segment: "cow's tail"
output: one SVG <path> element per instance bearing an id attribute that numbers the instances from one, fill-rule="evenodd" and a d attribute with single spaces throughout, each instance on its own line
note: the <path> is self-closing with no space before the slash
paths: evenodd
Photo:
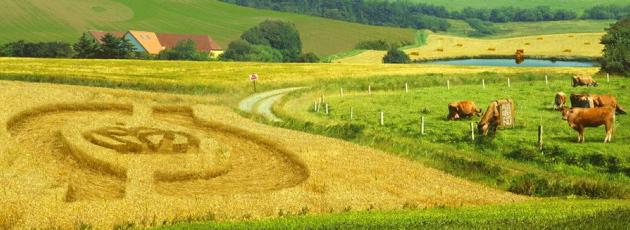
<path id="1" fill-rule="evenodd" d="M 627 114 L 627 113 L 624 108 L 620 105 L 617 105 L 616 110 L 617 113 L 622 114 Z"/>

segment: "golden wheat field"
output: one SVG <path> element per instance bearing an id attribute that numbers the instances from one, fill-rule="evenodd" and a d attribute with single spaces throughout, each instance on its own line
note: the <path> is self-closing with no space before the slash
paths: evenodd
<path id="1" fill-rule="evenodd" d="M 457 178 L 408 160 L 339 140 L 259 124 L 241 117 L 230 108 L 217 105 L 216 98 L 147 93 L 120 90 L 46 84 L 0 81 L 0 95 L 3 99 L 0 116 L 0 228 L 50 228 L 75 229 L 83 223 L 100 229 L 133 223 L 140 227 L 167 224 L 179 221 L 211 218 L 221 220 L 272 217 L 288 213 L 326 213 L 344 210 L 399 209 L 406 205 L 425 207 L 440 205 L 453 206 L 519 202 L 531 199 L 483 186 Z"/>
<path id="2" fill-rule="evenodd" d="M 530 57 L 545 58 L 557 57 L 576 58 L 592 58 L 601 57 L 603 46 L 599 42 L 604 33 L 575 33 L 573 34 L 565 34 L 543 35 L 511 38 L 497 39 L 480 39 L 433 34 L 429 34 L 426 45 L 405 50 L 412 60 L 432 60 L 437 59 L 466 57 L 487 56 L 506 56 L 513 55 L 517 49 L 523 49 L 526 55 Z M 334 61 L 341 63 L 381 63 L 382 59 L 386 52 L 369 50 L 357 55 Z"/>

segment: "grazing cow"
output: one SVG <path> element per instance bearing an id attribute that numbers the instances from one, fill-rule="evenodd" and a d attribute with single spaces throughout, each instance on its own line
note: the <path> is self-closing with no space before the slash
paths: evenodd
<path id="1" fill-rule="evenodd" d="M 572 86 L 574 87 L 581 86 L 590 86 L 597 87 L 598 85 L 598 84 L 592 77 L 588 76 L 573 76 L 572 80 L 573 82 Z"/>
<path id="2" fill-rule="evenodd" d="M 498 126 L 500 125 L 499 117 L 500 115 L 498 108 L 498 102 L 494 101 L 488 107 L 485 113 L 481 118 L 477 125 L 479 134 L 482 135 L 486 136 L 488 134 L 489 130 L 492 130 L 492 133 L 495 134 Z"/>
<path id="3" fill-rule="evenodd" d="M 520 64 L 524 62 L 525 57 L 524 53 L 524 49 L 517 49 L 515 55 L 515 62 L 516 64 Z"/>
<path id="4" fill-rule="evenodd" d="M 558 92 L 555 97 L 555 109 L 558 110 L 562 110 L 566 105 L 566 95 L 562 92 Z"/>
<path id="5" fill-rule="evenodd" d="M 587 127 L 598 127 L 605 124 L 606 132 L 606 136 L 604 140 L 604 143 L 610 142 L 612 139 L 613 130 L 615 122 L 615 113 L 613 108 L 607 107 L 603 107 L 601 108 L 564 108 L 562 112 L 563 120 L 566 120 L 571 128 L 572 128 L 578 132 L 578 143 L 583 143 L 585 138 L 584 137 L 584 129 Z"/>
<path id="6" fill-rule="evenodd" d="M 570 98 L 573 108 L 580 107 L 584 108 L 603 107 L 610 107 L 615 109 L 616 113 L 621 114 L 626 114 L 625 110 L 622 106 L 618 104 L 617 99 L 613 96 L 605 94 L 600 95 L 596 94 L 571 94 Z"/>
<path id="7" fill-rule="evenodd" d="M 480 116 L 481 114 L 481 110 L 477 107 L 473 101 L 462 101 L 458 102 L 453 102 L 448 104 L 448 107 L 449 113 L 447 117 L 448 120 L 456 120 L 470 117 L 476 115 L 476 116 Z"/>

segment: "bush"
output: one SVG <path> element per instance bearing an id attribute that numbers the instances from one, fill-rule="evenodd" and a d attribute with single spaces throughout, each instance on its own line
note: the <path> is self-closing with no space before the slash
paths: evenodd
<path id="1" fill-rule="evenodd" d="M 248 61 L 271 62 L 283 62 L 283 57 L 281 52 L 272 48 L 268 46 L 258 45 L 252 45 L 246 42 L 241 40 L 231 42 L 228 46 L 228 49 L 219 57 L 221 60 L 228 61 Z"/>
<path id="2" fill-rule="evenodd" d="M 410 63 L 411 61 L 408 55 L 402 51 L 397 49 L 390 49 L 384 57 L 383 59 L 383 63 Z"/>
<path id="3" fill-rule="evenodd" d="M 617 22 L 607 29 L 607 34 L 603 36 L 601 42 L 604 46 L 604 54 L 601 60 L 601 70 L 606 72 L 618 74 L 622 74 L 626 76 L 630 76 L 630 16 Z"/>
<path id="4" fill-rule="evenodd" d="M 320 58 L 315 54 L 311 52 L 303 54 L 298 58 L 297 62 L 306 63 L 315 63 L 320 62 Z"/>
<path id="5" fill-rule="evenodd" d="M 27 42 L 21 40 L 19 41 L 10 43 L 3 45 L 0 49 L 0 55 L 4 56 L 15 57 L 32 57 L 55 58 L 69 58 L 74 55 L 74 51 L 69 43 L 59 42 L 41 42 L 37 43 Z"/>
<path id="6" fill-rule="evenodd" d="M 269 46 L 279 51 L 282 55 L 285 62 L 293 62 L 297 60 L 302 52 L 302 42 L 298 31 L 294 25 L 288 22 L 267 20 L 252 28 L 242 34 L 240 38 L 254 45 Z"/>
<path id="7" fill-rule="evenodd" d="M 200 52 L 197 50 L 195 42 L 190 39 L 179 41 L 174 47 L 161 51 L 158 56 L 158 59 L 165 60 L 195 60 L 199 61 L 208 59 L 208 54 Z"/>

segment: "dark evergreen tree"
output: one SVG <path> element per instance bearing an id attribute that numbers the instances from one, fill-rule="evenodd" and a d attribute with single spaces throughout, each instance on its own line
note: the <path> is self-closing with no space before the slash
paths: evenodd
<path id="1" fill-rule="evenodd" d="M 411 61 L 408 55 L 404 52 L 398 49 L 390 49 L 384 57 L 383 59 L 383 63 L 410 63 Z"/>
<path id="2" fill-rule="evenodd" d="M 80 58 L 91 58 L 95 57 L 98 53 L 99 51 L 99 47 L 98 45 L 92 37 L 86 33 L 82 33 L 84 34 L 82 35 L 77 43 L 73 44 L 73 48 L 76 53 L 75 57 Z"/>
<path id="3" fill-rule="evenodd" d="M 133 46 L 128 39 L 124 38 L 119 38 L 109 33 L 108 33 L 103 36 L 99 51 L 96 57 L 106 59 L 123 59 L 130 58 L 134 50 Z"/>

